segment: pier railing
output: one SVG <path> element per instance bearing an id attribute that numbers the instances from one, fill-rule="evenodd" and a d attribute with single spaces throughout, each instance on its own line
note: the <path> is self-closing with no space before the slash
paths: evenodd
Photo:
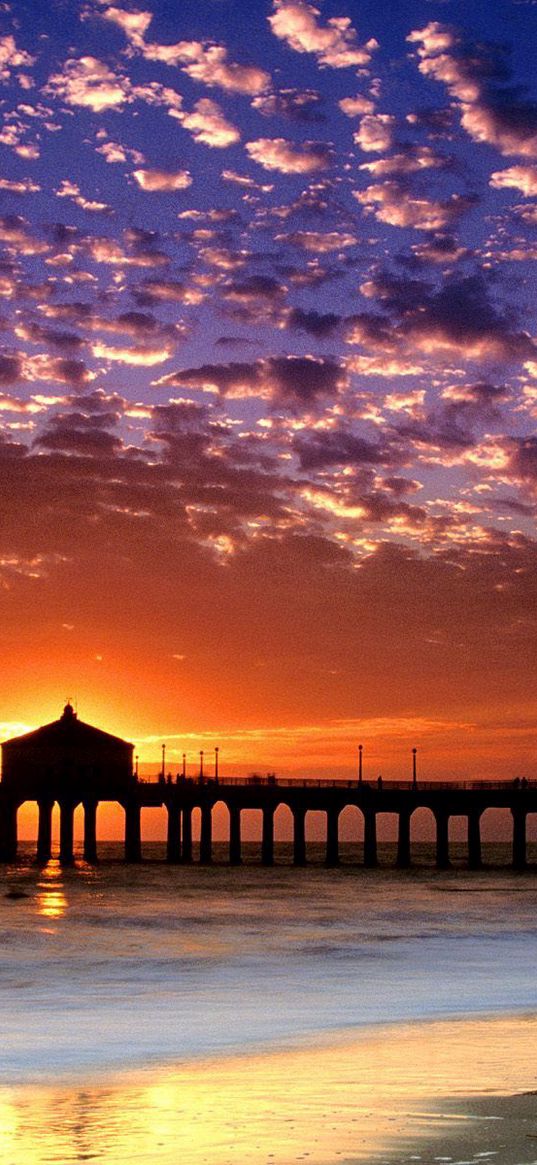
<path id="1" fill-rule="evenodd" d="M 294 788 L 317 788 L 354 789 L 362 787 L 377 788 L 388 791 L 410 791 L 419 787 L 420 791 L 429 790 L 506 790 L 514 787 L 531 788 L 537 787 L 537 781 L 521 778 L 497 780 L 435 781 L 420 780 L 415 782 L 411 780 L 390 781 L 379 778 L 372 780 L 344 779 L 290 778 L 284 777 L 251 775 L 246 777 L 222 777 L 216 778 L 207 776 L 185 777 L 181 775 L 166 778 L 157 776 L 138 776 L 139 784 L 172 784 L 254 787 L 258 786 Z"/>

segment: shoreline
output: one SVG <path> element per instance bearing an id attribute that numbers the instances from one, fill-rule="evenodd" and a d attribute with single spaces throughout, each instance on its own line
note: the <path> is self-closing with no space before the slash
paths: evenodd
<path id="1" fill-rule="evenodd" d="M 320 1053 L 344 1052 L 374 1041 L 388 1041 L 397 1034 L 402 1038 L 441 1032 L 443 1028 L 454 1036 L 472 1025 L 485 1029 L 506 1024 L 535 1026 L 535 1037 L 537 1042 L 537 1005 L 533 1009 L 526 1006 L 509 1010 L 486 1008 L 482 1011 L 433 1013 L 418 1017 L 404 1016 L 399 1019 L 375 1019 L 332 1029 L 318 1029 L 254 1041 L 248 1044 L 229 1044 L 207 1050 L 200 1048 L 183 1055 L 171 1054 L 159 1056 L 152 1052 L 144 1060 L 138 1054 L 128 1066 L 123 1060 L 100 1061 L 98 1066 L 91 1060 L 74 1067 L 50 1060 L 48 1074 L 53 1070 L 55 1085 L 76 1087 L 82 1084 L 100 1087 L 105 1082 L 111 1087 L 128 1086 L 156 1073 L 195 1070 L 205 1066 L 218 1066 L 229 1062 L 236 1064 L 279 1057 L 307 1056 L 314 1051 Z M 4 1075 L 0 1066 L 0 1091 L 26 1089 L 45 1090 L 50 1086 L 42 1069 L 29 1067 L 23 1074 L 20 1067 L 12 1076 Z M 537 1068 L 534 1079 L 537 1086 Z"/>
<path id="2" fill-rule="evenodd" d="M 76 1158 L 82 1146 L 65 1140 L 84 1133 L 83 1141 L 110 1165 L 121 1165 L 130 1157 L 140 1165 L 175 1165 L 181 1158 L 195 1165 L 210 1161 L 212 1165 L 288 1165 L 304 1157 L 310 1165 L 344 1163 L 450 1160 L 460 1163 L 494 1158 L 496 1165 L 526 1165 L 537 1160 L 537 1107 L 534 1054 L 537 1031 L 537 1013 L 505 1016 L 473 1017 L 384 1025 L 303 1042 L 303 1046 L 161 1065 L 147 1064 L 141 1069 L 66 1079 L 0 1087 L 4 1159 L 15 1165 Z M 107 1129 L 114 1129 L 114 1144 L 107 1147 Z"/>

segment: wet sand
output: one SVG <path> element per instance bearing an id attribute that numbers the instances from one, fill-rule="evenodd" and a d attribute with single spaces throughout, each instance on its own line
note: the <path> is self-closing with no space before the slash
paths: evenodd
<path id="1" fill-rule="evenodd" d="M 120 1165 L 130 1160 L 142 1165 L 286 1165 L 302 1160 L 312 1165 L 430 1162 L 519 1165 L 537 1162 L 537 1096 L 528 1094 L 535 1082 L 536 1016 L 417 1023 L 366 1029 L 303 1042 L 301 1046 L 166 1065 L 158 1064 L 118 1076 L 94 1074 L 55 1080 L 52 1063 L 50 1086 L 8 1086 L 0 1089 L 0 1157 L 5 1165 L 63 1165 L 88 1160 Z"/>
<path id="2" fill-rule="evenodd" d="M 425 1132 L 423 1138 L 416 1141 L 408 1153 L 397 1151 L 394 1155 L 382 1156 L 383 1161 L 417 1162 L 421 1165 L 439 1165 L 444 1162 L 448 1165 L 507 1165 L 534 1165 L 537 1160 L 537 1092 L 467 1099 L 463 1102 L 444 1101 L 442 1116 L 436 1118 L 433 1138 Z"/>

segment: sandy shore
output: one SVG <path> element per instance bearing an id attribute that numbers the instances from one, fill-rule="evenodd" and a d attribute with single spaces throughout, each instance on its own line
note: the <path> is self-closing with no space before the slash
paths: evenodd
<path id="1" fill-rule="evenodd" d="M 304 1041 L 301 1046 L 166 1065 L 156 1064 L 115 1077 L 106 1074 L 59 1079 L 52 1062 L 50 1083 L 0 1088 L 0 1158 L 5 1165 L 61 1165 L 91 1159 L 110 1165 L 178 1165 L 291 1165 L 300 1160 L 312 1165 L 428 1162 L 479 1165 L 529 1165 L 537 1160 L 537 1096 L 531 1093 L 536 1073 L 537 1017 L 531 1016 L 449 1020 L 365 1029 Z"/>

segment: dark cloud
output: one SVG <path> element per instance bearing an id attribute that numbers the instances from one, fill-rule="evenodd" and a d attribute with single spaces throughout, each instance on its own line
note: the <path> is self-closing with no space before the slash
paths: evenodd
<path id="1" fill-rule="evenodd" d="M 393 463 L 387 448 L 379 443 L 370 442 L 349 432 L 339 429 L 307 435 L 301 434 L 294 438 L 293 447 L 298 456 L 302 470 L 317 470 L 337 465 L 351 465 L 355 466 L 370 465 L 383 465 Z"/>
<path id="2" fill-rule="evenodd" d="M 333 313 L 321 313 L 314 310 L 306 310 L 295 308 L 289 312 L 285 325 L 289 328 L 296 328 L 321 339 L 331 334 L 340 326 L 342 322 L 341 318 Z"/>
<path id="3" fill-rule="evenodd" d="M 320 107 L 322 101 L 321 96 L 316 90 L 282 89 L 271 93 L 254 98 L 252 102 L 253 108 L 266 117 L 281 117 L 295 121 L 307 123 L 318 122 L 324 120 Z"/>
<path id="4" fill-rule="evenodd" d="M 292 409 L 311 406 L 319 398 L 336 396 L 347 379 L 341 365 L 331 360 L 322 358 L 287 356 L 275 356 L 249 363 L 243 362 L 214 365 L 204 365 L 197 368 L 180 370 L 162 378 L 158 383 L 168 386 L 176 385 L 217 391 L 223 395 L 248 396 L 270 399 L 275 406 Z"/>

